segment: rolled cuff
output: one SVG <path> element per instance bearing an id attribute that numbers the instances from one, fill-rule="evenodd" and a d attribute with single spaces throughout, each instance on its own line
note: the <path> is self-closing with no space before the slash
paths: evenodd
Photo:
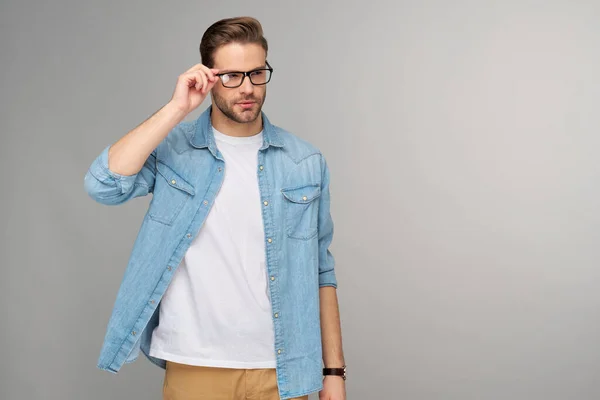
<path id="1" fill-rule="evenodd" d="M 130 191 L 136 179 L 137 174 L 127 176 L 116 173 L 110 170 L 108 164 L 108 154 L 110 147 L 110 145 L 106 147 L 94 161 L 90 167 L 89 173 L 99 181 L 104 184 L 117 187 L 121 194 L 126 193 Z"/>
<path id="2" fill-rule="evenodd" d="M 325 271 L 319 273 L 319 287 L 325 287 L 330 286 L 336 288 L 337 288 L 337 280 L 334 269 L 333 269 Z"/>

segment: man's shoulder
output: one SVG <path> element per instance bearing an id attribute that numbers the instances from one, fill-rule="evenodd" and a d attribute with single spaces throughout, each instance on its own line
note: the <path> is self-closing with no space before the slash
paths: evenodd
<path id="1" fill-rule="evenodd" d="M 299 162 L 308 157 L 315 155 L 322 156 L 321 150 L 314 144 L 292 132 L 276 125 L 272 125 L 272 126 L 276 133 L 282 141 L 284 145 L 283 150 L 288 156 L 296 162 Z"/>
<path id="2" fill-rule="evenodd" d="M 193 134 L 196 129 L 198 122 L 197 120 L 187 120 L 178 123 L 172 130 L 169 134 L 169 136 L 173 136 L 175 137 L 189 140 Z"/>
<path id="3" fill-rule="evenodd" d="M 187 150 L 191 149 L 190 140 L 196 128 L 197 121 L 192 120 L 190 121 L 183 121 L 177 124 L 169 133 L 165 139 L 159 144 L 159 148 L 166 150 L 174 149 L 177 153 L 181 153 Z"/>

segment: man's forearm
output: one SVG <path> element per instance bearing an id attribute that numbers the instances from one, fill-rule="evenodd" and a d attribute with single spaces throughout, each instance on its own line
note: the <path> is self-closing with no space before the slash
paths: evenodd
<path id="1" fill-rule="evenodd" d="M 132 175 L 140 171 L 148 157 L 152 152 L 177 124 L 183 120 L 185 113 L 169 102 L 142 123 L 122 137 L 109 148 L 109 169 L 114 172 L 124 175 Z"/>
<path id="2" fill-rule="evenodd" d="M 323 360 L 325 368 L 339 368 L 345 365 L 342 342 L 341 327 L 337 294 L 336 288 L 327 286 L 319 289 L 320 293 L 320 308 L 321 330 L 323 354 Z"/>

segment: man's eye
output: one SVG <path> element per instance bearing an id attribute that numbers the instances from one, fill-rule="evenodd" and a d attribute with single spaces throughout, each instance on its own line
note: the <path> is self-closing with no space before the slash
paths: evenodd
<path id="1" fill-rule="evenodd" d="M 234 73 L 230 73 L 225 75 L 229 78 L 227 79 L 234 79 L 239 78 L 240 74 Z"/>
<path id="2" fill-rule="evenodd" d="M 251 74 L 253 76 L 259 76 L 265 73 L 264 72 L 263 70 L 259 70 L 257 71 L 252 71 Z"/>

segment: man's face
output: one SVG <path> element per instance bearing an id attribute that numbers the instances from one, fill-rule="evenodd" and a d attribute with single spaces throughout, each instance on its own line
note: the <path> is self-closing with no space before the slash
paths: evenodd
<path id="1" fill-rule="evenodd" d="M 213 88 L 211 92 L 214 105 L 228 118 L 238 123 L 249 123 L 255 121 L 259 116 L 266 97 L 266 85 L 253 85 L 247 75 L 243 81 L 242 85 L 236 88 L 225 88 L 220 80 Z M 231 43 L 216 49 L 214 56 L 214 68 L 219 69 L 219 73 L 234 72 L 246 72 L 266 67 L 266 55 L 264 50 L 259 44 L 247 44 Z"/>

